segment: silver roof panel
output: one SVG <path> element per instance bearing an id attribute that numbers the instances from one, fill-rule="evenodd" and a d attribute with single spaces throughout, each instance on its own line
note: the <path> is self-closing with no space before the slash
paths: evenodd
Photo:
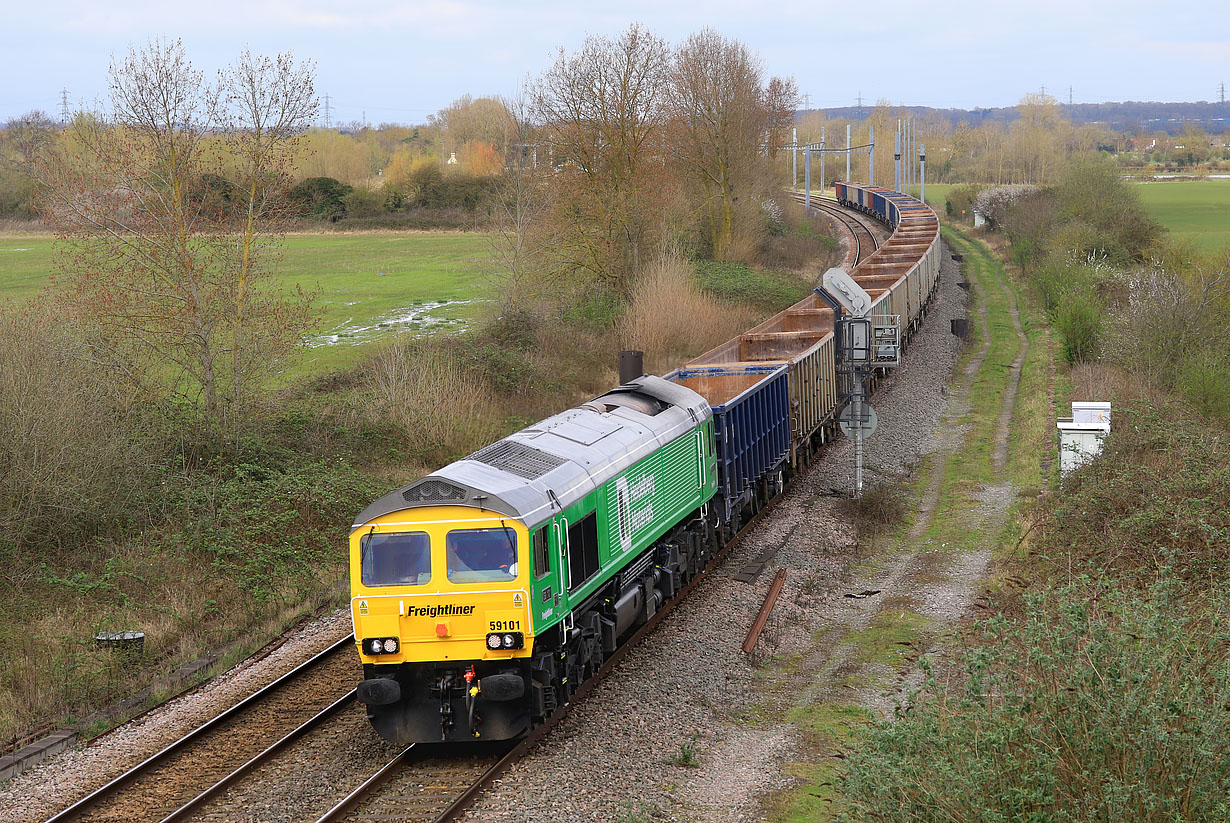
<path id="1" fill-rule="evenodd" d="M 377 499 L 359 514 L 351 529 L 359 529 L 380 516 L 409 508 L 438 505 L 460 505 L 480 508 L 520 520 L 531 527 L 581 499 L 635 463 L 709 419 L 713 414 L 702 396 L 685 387 L 647 374 L 580 407 L 569 409 L 511 435 L 398 490 Z M 651 398 L 664 407 L 656 414 L 649 414 L 618 403 L 621 393 Z"/>

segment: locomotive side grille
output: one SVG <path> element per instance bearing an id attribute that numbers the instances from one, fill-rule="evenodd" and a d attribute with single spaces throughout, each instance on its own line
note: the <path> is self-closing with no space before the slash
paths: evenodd
<path id="1" fill-rule="evenodd" d="M 402 496 L 409 503 L 433 503 L 453 501 L 465 502 L 467 495 L 464 489 L 450 483 L 436 479 L 428 479 L 405 490 Z"/>
<path id="2" fill-rule="evenodd" d="M 502 440 L 488 446 L 472 454 L 466 459 L 486 464 L 528 480 L 538 479 L 552 470 L 563 465 L 566 460 L 533 447 L 514 441 Z"/>

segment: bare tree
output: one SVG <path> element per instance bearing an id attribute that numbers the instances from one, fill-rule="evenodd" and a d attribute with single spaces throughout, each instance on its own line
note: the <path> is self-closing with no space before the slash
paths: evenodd
<path id="1" fill-rule="evenodd" d="M 287 195 L 295 143 L 314 121 L 318 106 L 314 90 L 314 64 L 296 64 L 291 53 L 258 57 L 245 50 L 231 68 L 219 74 L 222 110 L 218 119 L 232 155 L 239 161 L 238 197 L 240 214 L 238 232 L 233 246 L 237 259 L 229 264 L 233 268 L 234 310 L 231 339 L 231 405 L 241 407 L 250 391 L 271 371 L 277 369 L 299 342 L 285 332 L 302 326 L 307 322 L 305 302 L 288 303 L 267 292 L 251 293 L 249 282 L 270 276 L 275 259 L 269 252 L 284 233 L 290 213 Z"/>
<path id="2" fill-rule="evenodd" d="M 261 272 L 258 249 L 267 243 L 280 165 L 304 115 L 312 110 L 309 70 L 293 69 L 288 57 L 264 63 L 247 55 L 219 86 L 211 85 L 189 62 L 180 43 L 159 41 L 132 51 L 110 66 L 110 108 L 78 119 L 55 154 L 39 166 L 44 190 L 43 211 L 61 230 L 56 260 L 66 286 L 64 301 L 104 343 L 98 355 L 119 366 L 147 395 L 169 398 L 200 411 L 207 431 L 218 436 L 240 427 L 256 376 L 277 365 L 279 356 L 300 342 L 309 317 L 307 300 L 301 293 L 286 299 L 271 289 L 254 289 L 252 280 Z M 228 133 L 241 170 L 241 187 L 224 178 L 215 134 Z M 207 196 L 212 186 L 222 190 L 220 197 Z"/>
<path id="3" fill-rule="evenodd" d="M 4 130 L 6 152 L 0 156 L 6 163 L 28 173 L 32 172 L 38 160 L 52 144 L 57 131 L 56 123 L 45 113 L 39 110 L 33 110 L 23 115 L 10 119 L 5 123 Z"/>
<path id="4" fill-rule="evenodd" d="M 591 35 L 578 52 L 570 54 L 561 51 L 552 67 L 539 79 L 534 90 L 536 114 L 561 166 L 554 182 L 560 194 L 553 216 L 561 231 L 557 249 L 564 268 L 585 270 L 626 294 L 644 253 L 657 243 L 655 228 L 661 221 L 662 176 L 662 98 L 669 55 L 666 42 L 635 24 L 615 40 Z"/>
<path id="5" fill-rule="evenodd" d="M 538 162 L 537 154 L 540 132 L 533 121 L 532 109 L 528 98 L 524 92 L 513 98 L 502 98 L 500 102 L 507 114 L 506 165 L 492 200 L 499 229 L 492 244 L 503 265 L 498 280 L 498 291 L 502 310 L 510 315 L 524 311 L 533 295 L 534 287 L 547 269 L 549 223 L 543 219 L 552 206 L 550 178 L 551 167 L 545 151 L 542 164 Z"/>
<path id="6" fill-rule="evenodd" d="M 737 256 L 734 242 L 737 211 L 757 208 L 752 196 L 762 178 L 765 136 L 780 128 L 789 91 L 781 80 L 773 90 L 773 111 L 769 111 L 770 96 L 762 86 L 762 71 L 759 60 L 744 45 L 707 28 L 689 37 L 673 56 L 668 94 L 672 127 L 670 144 L 674 154 L 701 192 L 713 254 L 718 260 Z"/>

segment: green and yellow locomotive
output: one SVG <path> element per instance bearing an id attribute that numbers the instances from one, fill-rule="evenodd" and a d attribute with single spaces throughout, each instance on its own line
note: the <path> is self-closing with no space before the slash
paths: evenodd
<path id="1" fill-rule="evenodd" d="M 356 518 L 350 541 L 352 611 L 356 642 L 365 669 L 357 694 L 378 734 L 397 743 L 505 739 L 517 736 L 564 704 L 621 641 L 705 567 L 718 547 L 717 518 L 709 504 L 717 488 L 711 408 L 701 394 L 661 378 L 646 375 L 593 400 L 512 435 L 374 502 Z"/>

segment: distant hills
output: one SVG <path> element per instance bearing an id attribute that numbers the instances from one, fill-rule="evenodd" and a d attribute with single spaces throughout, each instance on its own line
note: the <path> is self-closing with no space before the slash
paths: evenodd
<path id="1" fill-rule="evenodd" d="M 1172 135 L 1181 133 L 1189 126 L 1201 128 L 1210 133 L 1220 133 L 1230 130 L 1230 103 L 1210 102 L 1180 103 L 1127 101 L 1108 103 L 1059 104 L 1064 116 L 1076 124 L 1096 123 L 1117 132 L 1164 131 Z M 945 109 L 917 106 L 904 106 L 900 108 L 918 116 L 935 115 L 945 118 L 954 126 L 962 122 L 974 125 L 989 121 L 1009 123 L 1019 116 L 1015 107 L 977 108 L 971 110 Z M 871 112 L 872 106 L 852 107 L 819 108 L 827 117 L 862 120 Z"/>

